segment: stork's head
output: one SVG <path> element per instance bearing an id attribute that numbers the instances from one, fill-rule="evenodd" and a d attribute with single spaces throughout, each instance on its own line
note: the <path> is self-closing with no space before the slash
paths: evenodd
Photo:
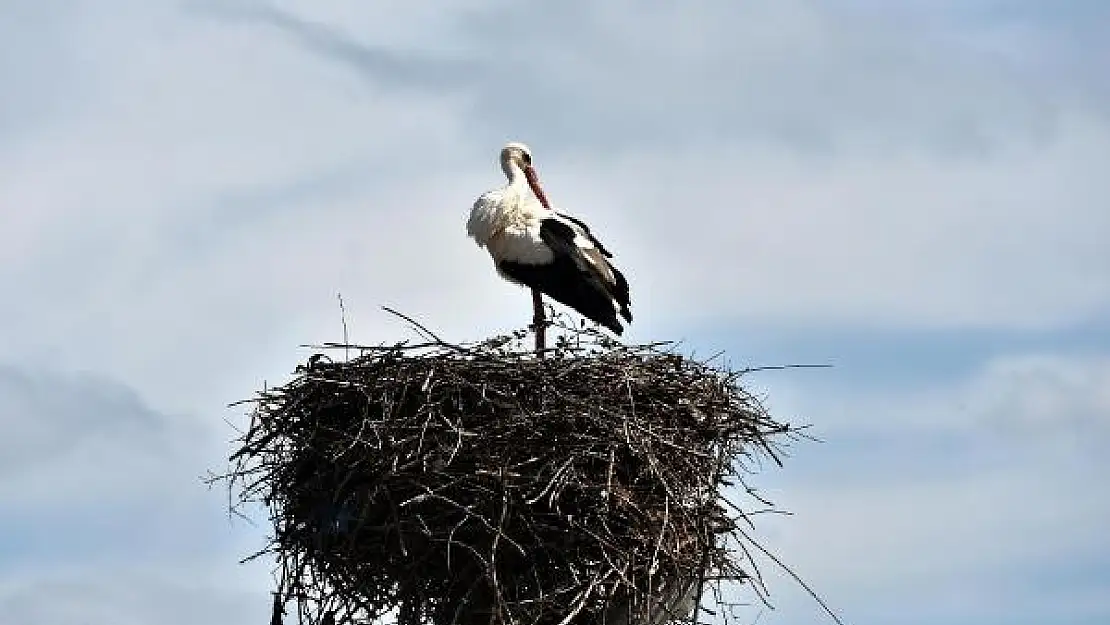
<path id="1" fill-rule="evenodd" d="M 502 149 L 500 155 L 500 161 L 507 174 L 512 164 L 514 164 L 522 170 L 532 167 L 532 160 L 531 151 L 525 143 L 515 142 L 508 142 Z"/>
<path id="2" fill-rule="evenodd" d="M 501 166 L 507 177 L 512 179 L 514 166 L 523 172 L 533 193 L 545 208 L 550 208 L 548 201 L 539 183 L 538 177 L 532 163 L 531 149 L 523 143 L 517 142 L 509 142 L 502 149 L 500 155 Z"/>

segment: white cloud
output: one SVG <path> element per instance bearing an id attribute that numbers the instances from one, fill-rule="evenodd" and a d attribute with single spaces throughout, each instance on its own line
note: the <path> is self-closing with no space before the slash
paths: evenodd
<path id="1" fill-rule="evenodd" d="M 169 573 L 166 566 L 91 567 L 41 574 L 25 574 L 0 580 L 0 607 L 10 622 L 25 625 L 59 625 L 69 623 L 91 623 L 119 625 L 145 625 L 151 623 L 170 625 L 204 623 L 214 625 L 236 625 L 249 622 L 264 622 L 270 616 L 266 594 L 259 591 L 259 578 L 245 584 L 246 576 L 231 578 L 226 573 L 226 567 L 199 567 L 175 561 L 175 570 Z"/>
<path id="2" fill-rule="evenodd" d="M 496 282 L 486 258 L 464 238 L 461 223 L 473 197 L 499 179 L 491 154 L 506 135 L 532 140 L 554 198 L 595 221 L 634 283 L 638 337 L 701 322 L 1029 327 L 1059 326 L 1096 314 L 1108 305 L 1106 181 L 1097 164 L 1110 158 L 1107 118 L 1074 98 L 1057 97 L 957 47 L 934 49 L 924 40 L 803 2 L 755 4 L 705 3 L 681 12 L 570 4 L 560 10 L 475 5 L 432 18 L 415 9 L 361 9 L 350 3 L 282 5 L 302 12 L 259 21 L 168 3 L 121 2 L 115 6 L 86 4 L 62 17 L 50 58 L 64 59 L 51 92 L 80 97 L 0 150 L 0 202 L 13 209 L 0 215 L 0 281 L 22 304 L 0 312 L 11 357 L 60 359 L 65 367 L 98 367 L 137 384 L 180 408 L 212 381 L 186 375 L 215 358 L 243 371 L 289 353 L 273 343 L 336 337 L 335 292 L 343 290 L 366 340 L 397 336 L 376 306 L 395 303 L 456 337 L 525 324 L 528 301 L 520 291 Z M 13 55 L 36 60 L 48 52 L 21 37 L 5 44 Z M 510 35 L 506 44 L 493 37 L 497 24 Z M 514 97 L 497 96 L 512 83 Z"/>
<path id="3" fill-rule="evenodd" d="M 775 500 L 796 515 L 785 519 L 762 518 L 759 526 L 764 544 L 795 570 L 850 623 L 878 623 L 903 618 L 907 606 L 914 606 L 911 622 L 948 622 L 965 618 L 1009 623 L 1016 613 L 1061 622 L 1083 622 L 1084 614 L 1110 614 L 1110 602 L 1098 595 L 1110 550 L 1103 523 L 1110 513 L 1110 500 L 1089 485 L 1093 477 L 1106 471 L 1106 462 L 1072 461 L 1057 454 L 1030 454 L 997 470 L 914 481 L 905 479 L 881 485 L 824 483 L 812 486 L 789 480 Z M 797 586 L 768 563 L 761 570 L 771 578 L 772 598 L 781 614 L 773 622 L 799 622 L 813 607 Z M 894 468 L 872 465 L 876 474 Z M 1072 575 L 1072 569 L 1086 570 L 1093 566 L 1088 574 Z M 1075 599 L 1088 594 L 1085 604 Z M 1068 582 L 1052 583 L 1067 576 Z"/>
<path id="4" fill-rule="evenodd" d="M 678 8 L 586 2 L 528 6 L 472 0 L 442 11 L 401 4 L 283 1 L 278 10 L 212 11 L 212 4 L 117 0 L 97 3 L 16 2 L 18 20 L 0 23 L 0 82 L 10 87 L 0 105 L 0 275 L 0 361 L 21 364 L 0 382 L 2 501 L 22 519 L 76 502 L 91 516 L 97 502 L 202 527 L 196 575 L 231 570 L 240 550 L 193 508 L 212 511 L 213 497 L 176 500 L 222 451 L 224 404 L 290 371 L 296 343 L 340 338 L 335 291 L 344 292 L 354 340 L 377 342 L 405 333 L 378 305 L 393 305 L 458 339 L 526 324 L 530 305 L 524 293 L 497 280 L 484 254 L 463 237 L 470 200 L 499 180 L 493 154 L 508 137 L 530 141 L 554 200 L 592 220 L 631 277 L 637 314 L 633 339 L 710 322 L 721 325 L 1049 328 L 1100 315 L 1110 307 L 1109 198 L 1110 116 L 1078 85 L 1022 73 L 957 37 L 868 18 L 817 2 L 704 2 Z M 998 360 L 964 386 L 908 396 L 874 390 L 797 406 L 831 441 L 947 436 L 1004 450 L 962 476 L 950 466 L 925 479 L 878 461 L 844 484 L 817 479 L 786 485 L 781 503 L 801 514 L 774 529 L 773 544 L 835 602 L 864 606 L 880 587 L 887 616 L 938 595 L 951 614 L 988 613 L 982 602 L 1020 586 L 990 573 L 1101 544 L 1094 521 L 1110 512 L 1086 487 L 1099 463 L 1090 450 L 1106 437 L 1109 367 L 1103 360 L 1050 356 Z M 21 622 L 161 620 L 159 597 L 226 606 L 189 617 L 215 623 L 218 611 L 243 622 L 258 605 L 211 587 L 180 589 L 189 574 L 143 585 L 144 571 L 92 583 L 96 568 L 46 569 L 31 579 L 15 572 L 0 580 L 0 603 Z M 143 402 L 98 390 L 56 394 L 56 376 L 36 396 L 24 365 L 124 379 L 161 411 L 188 413 L 195 422 L 145 421 Z M 265 583 L 245 572 L 247 591 L 264 599 Z M 1095 614 L 1106 605 L 1083 595 L 1072 598 Z M 1028 492 L 1044 497 L 1047 508 L 1025 509 Z M 99 522 L 120 534 L 126 523 L 101 514 Z M 140 415 L 130 422 L 100 418 L 106 412 Z M 781 406 L 791 389 L 775 388 L 771 398 Z M 1021 39 L 1035 51 L 1036 33 Z"/>
<path id="5" fill-rule="evenodd" d="M 11 623 L 229 623 L 243 622 L 246 615 L 261 621 L 267 610 L 268 561 L 239 566 L 235 562 L 262 547 L 261 530 L 241 523 L 229 527 L 225 493 L 219 488 L 209 491 L 200 482 L 208 470 L 222 470 L 225 446 L 197 423 L 150 410 L 130 389 L 96 377 L 0 367 L 0 458 L 0 599 L 0 610 Z"/>
<path id="6" fill-rule="evenodd" d="M 626 257 L 641 285 L 649 284 L 652 308 L 685 320 L 748 320 L 765 323 L 876 324 L 891 327 L 1056 327 L 1078 322 L 1104 308 L 1110 296 L 1103 270 L 1110 265 L 1103 244 L 1110 222 L 1100 207 L 1107 193 L 1093 164 L 1110 159 L 1110 136 L 1106 127 L 1090 117 L 1063 126 L 1057 139 L 1041 151 L 999 146 L 997 159 L 945 162 L 919 156 L 865 156 L 849 149 L 833 162 L 814 164 L 773 152 L 738 154 L 736 149 L 705 150 L 677 165 L 666 157 L 637 158 L 609 171 L 614 194 L 627 193 L 616 206 L 627 211 L 624 234 L 639 234 Z M 640 181 L 675 180 L 663 189 Z M 673 302 L 687 302 L 681 314 Z"/>
<path id="7" fill-rule="evenodd" d="M 999 361 L 991 364 L 984 376 L 983 384 L 986 388 L 979 394 L 972 394 L 968 401 L 979 404 L 977 412 L 983 415 L 983 425 L 1004 435 L 1013 435 L 1041 444 L 1059 437 L 1069 438 L 1072 443 L 1088 444 L 1110 437 L 1110 360 L 1103 358 L 1073 359 L 1050 355 L 1034 355 L 1026 358 Z"/>
<path id="8" fill-rule="evenodd" d="M 964 618 L 1005 620 L 1016 611 L 1061 622 L 1110 611 L 1110 603 L 1092 594 L 1105 581 L 1098 572 L 1110 558 L 1104 520 L 1110 517 L 1110 499 L 1095 482 L 1109 467 L 1102 450 L 1110 439 L 1110 404 L 1106 395 L 1110 366 L 1105 358 L 1041 354 L 1005 357 L 985 364 L 965 383 L 936 386 L 923 393 L 889 393 L 868 389 L 802 402 L 787 399 L 791 410 L 800 410 L 826 443 L 799 443 L 786 467 L 752 481 L 764 483 L 764 494 L 795 515 L 787 518 L 761 517 L 757 522 L 765 543 L 838 608 L 849 622 L 881 622 L 901 616 L 910 604 L 921 623 Z M 806 609 L 807 601 L 786 577 L 775 574 L 772 587 L 788 623 Z M 1052 582 L 1073 569 L 1095 569 L 1068 582 L 1071 592 Z M 803 462 L 814 453 L 820 456 L 821 469 Z"/>
<path id="9" fill-rule="evenodd" d="M 1062 354 L 1045 352 L 1001 355 L 982 363 L 981 368 L 955 382 L 934 383 L 910 390 L 889 390 L 879 387 L 871 388 L 860 398 L 855 387 L 831 394 L 806 394 L 803 389 L 790 385 L 776 387 L 776 401 L 782 410 L 808 418 L 810 413 L 822 415 L 821 436 L 953 436 L 962 437 L 985 436 L 1002 444 L 1060 445 L 1062 449 L 1078 449 L 1087 452 L 1110 433 L 1110 358 L 1100 354 Z"/>
<path id="10" fill-rule="evenodd" d="M 4 432 L 0 449 L 0 507 L 11 520 L 55 514 L 105 516 L 117 506 L 132 506 L 137 503 L 156 511 L 178 510 L 176 506 L 219 506 L 219 498 L 206 497 L 200 482 L 210 463 L 225 455 L 222 439 L 193 419 L 162 414 L 146 405 L 130 388 L 93 376 L 42 371 L 32 372 L 18 367 L 0 367 L 0 431 Z"/>
<path id="11" fill-rule="evenodd" d="M 472 263 L 469 276 L 487 278 L 488 267 L 462 237 L 461 218 L 480 182 L 441 190 L 455 174 L 435 175 L 432 183 L 412 187 L 425 168 L 452 155 L 458 122 L 441 102 L 388 95 L 304 56 L 273 33 L 243 29 L 150 3 L 122 14 L 93 12 L 62 44 L 83 53 L 81 69 L 95 83 L 80 115 L 41 129 L 35 141 L 0 149 L 0 204 L 17 209 L 0 214 L 0 281 L 22 304 L 0 311 L 8 357 L 51 362 L 64 368 L 94 368 L 132 381 L 172 407 L 196 407 L 173 393 L 193 397 L 214 379 L 194 375 L 202 362 L 221 358 L 232 368 L 278 333 L 287 338 L 314 319 L 328 334 L 308 332 L 281 346 L 283 359 L 296 342 L 338 336 L 335 290 L 344 290 L 356 310 L 402 300 L 411 293 L 424 300 L 466 301 L 462 270 L 419 262 L 426 250 L 440 248 Z M 324 193 L 310 191 L 300 203 L 281 205 L 291 182 L 324 178 Z M 431 241 L 401 242 L 399 231 L 431 235 Z M 479 290 L 501 287 L 490 280 L 477 280 Z M 338 178 L 339 191 L 328 191 L 328 178 Z M 449 206 L 457 221 L 438 218 Z M 470 319 L 490 308 L 476 307 Z M 259 194 L 253 205 L 241 200 Z M 214 396 L 200 400 L 208 408 Z"/>

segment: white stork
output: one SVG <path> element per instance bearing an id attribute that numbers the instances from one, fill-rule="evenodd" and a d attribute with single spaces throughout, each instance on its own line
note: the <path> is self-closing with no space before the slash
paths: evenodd
<path id="1" fill-rule="evenodd" d="M 510 142 L 500 151 L 500 165 L 508 180 L 506 185 L 482 194 L 473 205 L 467 225 L 468 233 L 480 247 L 486 247 L 493 260 L 498 274 L 510 282 L 532 288 L 538 351 L 543 349 L 543 320 L 542 293 L 577 311 L 585 317 L 620 335 L 624 331 L 617 315 L 631 323 L 629 287 L 625 277 L 609 260 L 613 256 L 593 235 L 587 225 L 578 219 L 551 209 L 534 169 L 530 149 L 522 143 Z"/>

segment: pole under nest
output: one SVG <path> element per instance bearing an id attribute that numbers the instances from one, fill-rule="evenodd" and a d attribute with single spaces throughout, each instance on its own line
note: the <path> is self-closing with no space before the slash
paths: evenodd
<path id="1" fill-rule="evenodd" d="M 535 337 L 535 350 L 537 358 L 543 358 L 546 347 L 546 322 L 541 291 L 537 289 L 532 289 L 532 295 L 534 311 L 533 326 Z"/>

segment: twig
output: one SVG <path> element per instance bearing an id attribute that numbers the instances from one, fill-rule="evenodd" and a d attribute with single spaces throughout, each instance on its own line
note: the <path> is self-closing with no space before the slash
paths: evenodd
<path id="1" fill-rule="evenodd" d="M 400 318 L 407 322 L 420 332 L 427 338 L 433 341 L 435 345 L 448 348 L 457 351 L 465 353 L 470 353 L 472 351 L 461 346 L 449 343 L 445 341 L 427 328 L 410 317 L 389 307 L 383 306 L 383 310 Z"/>
<path id="2" fill-rule="evenodd" d="M 835 365 L 829 364 L 791 364 L 787 365 L 775 365 L 752 367 L 745 368 L 739 371 L 740 374 L 746 374 L 766 371 L 777 370 L 799 369 L 820 368 L 831 368 Z"/>
<path id="3" fill-rule="evenodd" d="M 742 530 L 737 530 L 747 541 L 777 565 L 801 586 L 838 625 L 845 625 L 820 596 L 799 576 L 788 566 L 758 542 L 752 538 Z"/>
<path id="4" fill-rule="evenodd" d="M 341 317 L 343 332 L 343 342 L 345 347 L 344 356 L 346 361 L 350 361 L 349 352 L 349 341 L 345 307 L 341 292 L 337 292 L 337 297 L 339 306 L 341 313 Z"/>

